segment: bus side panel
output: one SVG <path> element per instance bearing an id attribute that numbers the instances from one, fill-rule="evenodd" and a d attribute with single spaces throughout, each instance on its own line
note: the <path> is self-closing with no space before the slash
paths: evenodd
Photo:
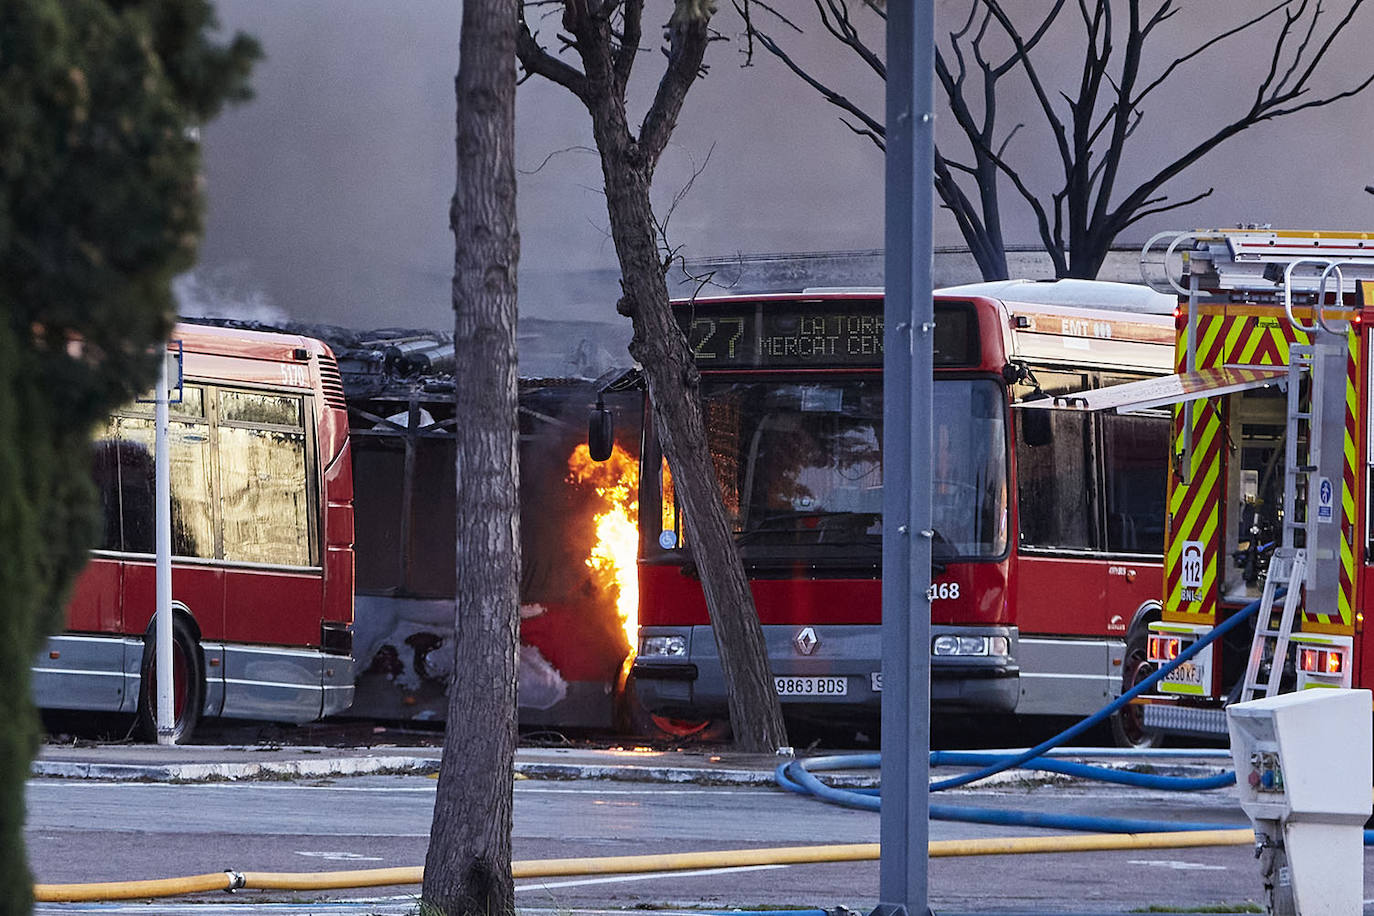
<path id="1" fill-rule="evenodd" d="M 347 411 L 325 406 L 320 412 L 319 438 L 321 461 L 327 472 L 326 480 L 336 479 L 340 462 L 350 463 Z M 349 483 L 349 497 L 351 500 L 351 476 L 346 476 Z"/>
<path id="2" fill-rule="evenodd" d="M 1148 602 L 1159 600 L 1163 587 L 1163 570 L 1161 557 L 1146 559 L 1118 558 L 1108 561 L 1107 571 L 1106 602 L 1099 632 L 1124 639 L 1137 610 Z"/>
<path id="3" fill-rule="evenodd" d="M 864 579 L 755 579 L 750 582 L 761 624 L 877 624 L 881 622 L 881 582 L 876 578 Z M 684 574 L 679 565 L 640 565 L 640 626 L 689 626 L 710 624 L 700 580 Z"/>
<path id="4" fill-rule="evenodd" d="M 66 612 L 65 629 L 72 631 L 118 633 L 123 629 L 119 599 L 120 561 L 94 556 L 77 579 Z"/>
<path id="5" fill-rule="evenodd" d="M 290 389 L 295 393 L 308 396 L 312 393 L 305 364 L 268 358 L 257 358 L 193 352 L 187 351 L 184 373 L 189 377 L 212 379 L 221 384 L 265 385 Z"/>
<path id="6" fill-rule="evenodd" d="M 172 570 L 172 599 L 186 605 L 200 630 L 203 639 L 222 639 L 225 633 L 224 604 L 224 570 L 214 566 L 193 566 L 174 564 Z M 156 564 L 151 559 L 146 561 L 125 561 L 122 590 L 124 614 L 124 633 L 133 636 L 141 636 L 148 630 L 156 607 Z"/>
<path id="7" fill-rule="evenodd" d="M 324 619 L 348 624 L 353 622 L 354 554 L 355 535 L 351 451 L 346 439 L 338 457 L 327 469 L 324 480 L 325 530 L 326 553 L 324 563 L 326 575 L 323 614 Z M 327 414 L 339 413 L 327 410 Z"/>
<path id="8" fill-rule="evenodd" d="M 1102 635 L 1106 629 L 1107 608 L 1106 593 L 1108 560 L 1023 555 L 1019 557 L 1017 574 L 1013 589 L 1014 623 L 1023 635 L 1029 633 L 1068 635 Z"/>
<path id="9" fill-rule="evenodd" d="M 1010 567 L 1007 561 L 1000 562 L 950 563 L 943 573 L 933 574 L 930 594 L 932 623 L 939 624 L 980 626 L 1014 624 L 1013 616 L 1006 600 Z"/>
<path id="10" fill-rule="evenodd" d="M 225 586 L 225 639 L 233 642 L 295 646 L 318 646 L 321 638 L 319 615 L 301 613 L 302 608 L 321 608 L 323 597 L 323 577 L 317 572 L 297 573 L 279 569 L 239 569 L 227 571 Z"/>

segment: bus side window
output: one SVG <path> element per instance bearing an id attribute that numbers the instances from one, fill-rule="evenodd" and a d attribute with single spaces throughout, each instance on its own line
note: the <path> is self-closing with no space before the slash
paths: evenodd
<path id="1" fill-rule="evenodd" d="M 1061 410 L 1041 410 L 1027 408 L 1020 413 L 1044 413 L 1050 435 L 1035 440 L 1035 445 L 1018 436 L 1016 444 L 1019 517 L 1019 543 L 1024 546 L 1050 548 L 1085 549 L 1093 546 L 1093 527 L 1091 516 L 1094 504 L 1089 495 L 1088 444 L 1091 417 L 1087 413 Z M 1084 373 L 1037 371 L 1036 375 L 1043 391 L 1050 396 L 1084 390 L 1089 385 Z"/>
<path id="2" fill-rule="evenodd" d="M 101 513 L 101 527 L 95 549 L 116 551 L 121 549 L 121 526 L 119 480 L 119 446 L 116 422 L 110 421 L 95 430 L 92 448 L 92 471 Z"/>
<path id="3" fill-rule="evenodd" d="M 309 529 L 310 495 L 306 471 L 306 451 L 300 398 L 221 390 L 218 441 L 224 559 L 232 561 L 302 566 L 312 563 Z"/>
<path id="4" fill-rule="evenodd" d="M 1089 499 L 1085 447 L 1090 417 L 1084 413 L 1065 411 L 1046 411 L 1051 414 L 1052 438 L 1045 446 L 1032 446 L 1019 442 L 1017 448 L 1020 543 L 1025 546 L 1053 548 L 1088 549 L 1091 545 L 1091 504 Z"/>

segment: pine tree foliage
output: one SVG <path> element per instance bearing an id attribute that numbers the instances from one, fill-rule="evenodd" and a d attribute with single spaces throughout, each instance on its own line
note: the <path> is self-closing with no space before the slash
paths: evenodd
<path id="1" fill-rule="evenodd" d="M 94 538 L 95 507 L 88 444 L 93 427 L 107 412 L 150 388 L 156 373 L 156 351 L 175 320 L 170 279 L 192 264 L 203 218 L 196 130 L 226 102 L 248 98 L 248 72 L 261 51 L 252 39 L 239 35 L 223 46 L 210 40 L 217 24 L 207 0 L 9 0 L 0 6 L 0 596 L 0 693 L 9 705 L 0 745 L 0 914 L 28 913 L 30 884 L 22 838 L 24 782 L 37 744 L 37 720 L 29 704 L 30 664 L 43 639 L 59 627 L 66 596 Z"/>

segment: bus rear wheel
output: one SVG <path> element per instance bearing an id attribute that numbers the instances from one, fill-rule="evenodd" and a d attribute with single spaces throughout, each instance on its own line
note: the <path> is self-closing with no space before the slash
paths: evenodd
<path id="1" fill-rule="evenodd" d="M 1150 748 L 1163 746 L 1164 734 L 1144 727 L 1142 706 L 1129 703 L 1113 714 L 1110 720 L 1113 737 L 1117 746 L 1125 748 Z M 1154 673 L 1156 666 L 1149 660 L 1147 652 L 1147 632 L 1142 628 L 1128 639 L 1123 663 L 1122 686 L 1123 694 Z"/>
<path id="2" fill-rule="evenodd" d="M 172 734 L 173 742 L 179 744 L 191 740 L 203 712 L 205 684 L 203 656 L 199 645 L 190 627 L 183 618 L 177 617 L 173 622 L 172 666 L 173 674 L 172 696 L 174 724 Z M 145 636 L 143 657 L 140 673 L 140 689 L 137 716 L 137 732 L 143 740 L 154 742 L 158 737 L 156 717 L 157 703 L 156 636 L 152 630 Z"/>

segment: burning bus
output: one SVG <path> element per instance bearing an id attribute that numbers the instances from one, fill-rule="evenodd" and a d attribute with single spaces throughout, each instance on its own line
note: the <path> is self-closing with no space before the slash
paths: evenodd
<path id="1" fill-rule="evenodd" d="M 456 585 L 454 351 L 447 334 L 399 329 L 366 333 L 313 325 L 310 332 L 329 341 L 338 355 L 353 445 L 356 543 L 354 653 L 357 681 L 350 716 L 393 721 L 442 721 L 448 708 L 447 689 L 452 672 Z M 520 723 L 523 728 L 602 729 L 614 727 L 627 658 L 637 630 L 636 560 L 640 395 L 602 394 L 622 436 L 610 462 L 590 462 L 586 445 L 586 412 L 605 385 L 590 377 L 522 378 L 519 393 L 522 578 L 518 698 Z M 595 374 L 581 365 L 570 365 L 573 373 Z"/>
<path id="2" fill-rule="evenodd" d="M 355 451 L 357 554 L 355 648 L 358 677 L 352 716 L 389 720 L 436 721 L 444 718 L 452 669 L 456 571 L 455 508 L 455 427 L 451 343 L 438 339 L 406 337 L 343 350 L 341 359 Z M 637 626 L 635 572 L 639 398 L 609 396 L 626 436 L 610 462 L 594 463 L 586 456 L 585 410 L 597 398 L 597 384 L 589 379 L 521 379 L 519 396 L 522 575 L 518 703 L 522 728 L 607 729 L 615 724 L 618 687 Z"/>

